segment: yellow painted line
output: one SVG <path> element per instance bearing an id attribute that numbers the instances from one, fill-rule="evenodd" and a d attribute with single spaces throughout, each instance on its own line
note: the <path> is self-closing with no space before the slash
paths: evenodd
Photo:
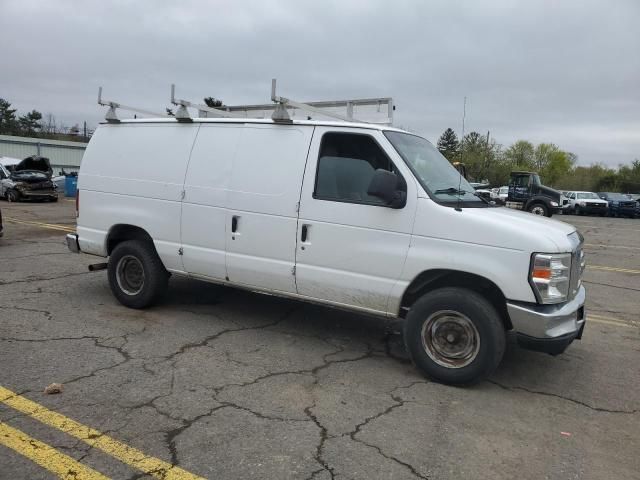
<path id="1" fill-rule="evenodd" d="M 605 320 L 594 318 L 591 316 L 587 316 L 588 320 L 588 322 L 592 322 L 604 324 L 613 326 L 620 327 L 634 328 L 634 325 L 626 324 L 617 322 L 613 322 Z"/>
<path id="2" fill-rule="evenodd" d="M 631 328 L 640 326 L 637 322 L 630 320 L 623 320 L 610 317 L 587 313 L 587 321 L 589 322 L 591 321 L 610 325 L 621 326 Z"/>
<path id="3" fill-rule="evenodd" d="M 640 274 L 640 270 L 629 269 L 613 267 L 603 266 L 591 265 L 587 265 L 587 268 L 595 270 L 609 271 L 627 273 L 636 274 Z"/>
<path id="4" fill-rule="evenodd" d="M 6 405 L 27 415 L 41 422 L 76 438 L 132 467 L 156 478 L 164 480 L 201 480 L 202 478 L 160 459 L 150 456 L 139 450 L 123 443 L 90 427 L 81 424 L 59 413 L 50 410 L 41 405 L 0 386 L 0 401 Z"/>
<path id="5" fill-rule="evenodd" d="M 56 230 L 63 231 L 71 233 L 75 233 L 76 230 L 75 227 L 57 224 L 52 224 L 40 222 L 32 221 L 20 220 L 10 217 L 5 217 L 5 220 L 10 223 L 20 224 L 34 226 L 38 226 L 44 228 Z"/>
<path id="6" fill-rule="evenodd" d="M 7 447 L 53 473 L 62 479 L 74 480 L 108 480 L 108 478 L 100 473 L 80 463 L 50 446 L 31 437 L 23 432 L 12 427 L 4 423 L 0 422 L 0 445 Z"/>
<path id="7" fill-rule="evenodd" d="M 623 246 L 619 245 L 615 245 L 597 244 L 591 244 L 585 243 L 584 245 L 588 247 L 599 247 L 610 248 L 625 249 L 640 250 L 640 247 Z"/>

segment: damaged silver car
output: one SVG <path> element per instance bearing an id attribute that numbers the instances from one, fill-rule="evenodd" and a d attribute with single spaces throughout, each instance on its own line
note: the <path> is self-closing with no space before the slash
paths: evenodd
<path id="1" fill-rule="evenodd" d="M 23 199 L 32 199 L 49 200 L 55 202 L 59 199 L 56 185 L 52 180 L 52 170 L 49 159 L 45 157 L 35 156 L 31 156 L 26 158 L 14 165 L 7 166 L 0 164 L 0 197 L 12 202 L 19 201 Z"/>

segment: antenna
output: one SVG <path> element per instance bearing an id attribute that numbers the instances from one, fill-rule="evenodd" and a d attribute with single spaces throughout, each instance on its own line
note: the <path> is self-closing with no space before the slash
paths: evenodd
<path id="1" fill-rule="evenodd" d="M 464 97 L 463 108 L 462 128 L 461 149 L 461 162 L 464 166 L 463 158 L 464 154 L 464 139 L 465 129 L 466 107 L 466 102 L 467 96 Z M 460 193 L 462 176 L 462 172 L 459 172 L 459 184 L 457 193 L 458 197 L 457 205 L 455 209 L 457 211 L 462 211 L 460 205 L 461 202 L 460 197 Z"/>
<path id="2" fill-rule="evenodd" d="M 110 123 L 119 123 L 120 121 L 117 116 L 116 109 L 120 109 L 134 112 L 153 117 L 168 117 L 168 115 L 149 111 L 111 101 L 105 100 L 102 97 L 102 87 L 99 87 L 98 98 L 98 104 L 104 106 L 110 107 L 105 116 L 105 119 Z"/>

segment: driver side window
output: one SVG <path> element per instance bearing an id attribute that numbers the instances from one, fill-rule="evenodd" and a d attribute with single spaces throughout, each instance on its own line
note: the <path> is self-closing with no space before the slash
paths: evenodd
<path id="1" fill-rule="evenodd" d="M 331 132 L 324 135 L 322 139 L 317 167 L 314 195 L 316 199 L 375 205 L 385 205 L 380 198 L 368 194 L 368 189 L 376 169 L 382 169 L 396 173 L 399 179 L 399 189 L 406 192 L 406 183 L 384 151 L 371 136 L 364 134 L 355 134 L 336 132 Z"/>

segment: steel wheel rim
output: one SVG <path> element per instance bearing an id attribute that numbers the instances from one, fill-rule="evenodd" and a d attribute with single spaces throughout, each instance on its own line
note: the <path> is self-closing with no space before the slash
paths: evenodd
<path id="1" fill-rule="evenodd" d="M 424 350 L 431 359 L 439 365 L 448 368 L 462 368 L 472 363 L 477 356 L 480 348 L 480 336 L 478 330 L 470 319 L 459 312 L 448 310 L 432 313 L 423 324 L 421 337 Z"/>
<path id="2" fill-rule="evenodd" d="M 120 290 L 126 294 L 131 296 L 139 294 L 144 287 L 145 279 L 144 269 L 139 259 L 132 255 L 126 255 L 119 259 L 116 268 L 116 279 Z"/>
<path id="3" fill-rule="evenodd" d="M 535 214 L 536 215 L 544 215 L 544 209 L 540 206 L 536 206 L 532 208 L 531 213 Z"/>

